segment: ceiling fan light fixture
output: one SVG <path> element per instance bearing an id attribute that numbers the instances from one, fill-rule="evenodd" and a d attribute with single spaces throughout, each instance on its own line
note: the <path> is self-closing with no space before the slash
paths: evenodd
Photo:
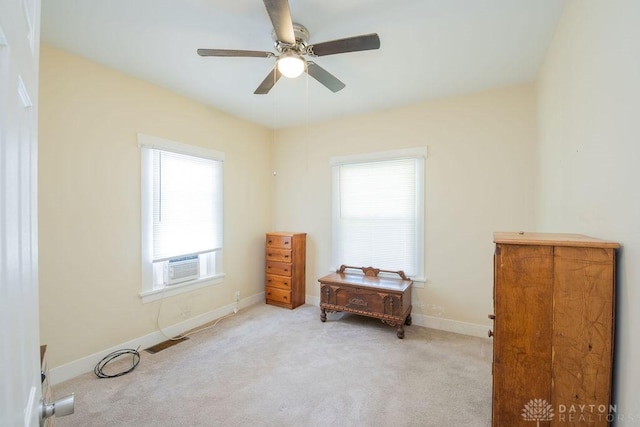
<path id="1" fill-rule="evenodd" d="M 277 61 L 277 67 L 281 74 L 289 78 L 296 78 L 301 75 L 304 71 L 306 66 L 306 61 L 299 55 L 293 52 L 286 52 L 281 55 Z"/>

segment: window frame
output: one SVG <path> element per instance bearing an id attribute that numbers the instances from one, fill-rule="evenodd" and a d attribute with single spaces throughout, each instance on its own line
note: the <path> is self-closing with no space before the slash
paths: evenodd
<path id="1" fill-rule="evenodd" d="M 411 277 L 414 282 L 426 282 L 425 266 L 426 262 L 425 257 L 425 185 L 427 146 L 403 149 L 333 157 L 330 159 L 332 186 L 331 191 L 332 202 L 331 209 L 332 220 L 331 224 L 332 236 L 332 243 L 331 256 L 332 270 L 336 271 L 340 267 L 336 249 L 338 237 L 337 226 L 336 222 L 339 215 L 340 204 L 339 183 L 339 175 L 338 170 L 340 166 L 350 164 L 370 163 L 384 161 L 407 159 L 414 159 L 419 160 L 416 172 L 416 206 L 418 213 L 416 220 L 416 248 L 417 274 Z"/>
<path id="2" fill-rule="evenodd" d="M 225 153 L 201 147 L 189 145 L 157 137 L 138 133 L 138 144 L 141 154 L 141 274 L 141 291 L 139 295 L 143 303 L 146 303 L 197 289 L 222 283 L 224 276 L 223 263 L 224 241 L 221 250 L 213 252 L 215 258 L 216 272 L 212 275 L 172 285 L 164 285 L 160 287 L 154 285 L 153 244 L 153 150 L 159 150 L 166 151 L 224 162 Z M 223 181 L 219 184 L 223 187 Z"/>

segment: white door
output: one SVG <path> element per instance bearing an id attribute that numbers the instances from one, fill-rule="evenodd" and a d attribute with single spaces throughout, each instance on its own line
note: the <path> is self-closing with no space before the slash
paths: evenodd
<path id="1" fill-rule="evenodd" d="M 0 426 L 38 426 L 41 391 L 39 346 L 37 242 L 37 119 L 40 0 L 0 0 L 0 335 Z"/>

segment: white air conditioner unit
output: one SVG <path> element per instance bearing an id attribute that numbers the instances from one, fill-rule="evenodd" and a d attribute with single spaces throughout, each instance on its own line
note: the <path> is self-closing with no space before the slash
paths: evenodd
<path id="1" fill-rule="evenodd" d="M 164 285 L 172 285 L 186 281 L 196 279 L 200 276 L 200 270 L 199 255 L 191 255 L 193 256 L 188 256 L 170 259 L 164 264 Z"/>

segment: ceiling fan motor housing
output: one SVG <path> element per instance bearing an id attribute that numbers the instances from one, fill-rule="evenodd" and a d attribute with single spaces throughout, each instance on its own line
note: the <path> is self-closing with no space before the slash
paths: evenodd
<path id="1" fill-rule="evenodd" d="M 272 31 L 272 37 L 274 41 L 274 45 L 280 54 L 281 53 L 292 50 L 302 55 L 306 53 L 307 44 L 310 36 L 308 29 L 304 26 L 297 23 L 293 23 L 293 30 L 296 42 L 293 46 L 281 41 L 277 39 L 277 36 L 275 30 Z"/>

